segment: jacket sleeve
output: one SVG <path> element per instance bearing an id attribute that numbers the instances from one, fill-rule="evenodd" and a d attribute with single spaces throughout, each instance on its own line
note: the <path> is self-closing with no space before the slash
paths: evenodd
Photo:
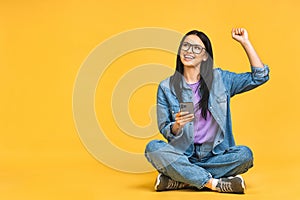
<path id="1" fill-rule="evenodd" d="M 230 93 L 230 96 L 234 96 L 236 94 L 242 93 L 248 91 L 257 87 L 263 84 L 269 80 L 269 67 L 265 64 L 263 68 L 260 68 L 251 66 L 251 72 L 241 73 L 237 73 L 226 71 L 221 71 L 224 84 L 225 82 L 226 87 Z"/>
<path id="2" fill-rule="evenodd" d="M 167 96 L 164 89 L 163 90 L 163 86 L 160 84 L 158 88 L 157 95 L 157 122 L 160 133 L 169 141 L 173 140 L 175 138 L 180 136 L 182 131 L 177 135 L 175 136 L 171 131 L 172 125 L 175 123 L 172 116 L 174 114 L 170 108 L 169 102 L 167 98 Z"/>

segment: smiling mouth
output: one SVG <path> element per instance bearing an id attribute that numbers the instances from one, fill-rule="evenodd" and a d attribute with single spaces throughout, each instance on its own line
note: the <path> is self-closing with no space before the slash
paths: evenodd
<path id="1" fill-rule="evenodd" d="M 188 60 L 191 60 L 195 58 L 194 56 L 190 55 L 184 55 L 184 58 Z"/>

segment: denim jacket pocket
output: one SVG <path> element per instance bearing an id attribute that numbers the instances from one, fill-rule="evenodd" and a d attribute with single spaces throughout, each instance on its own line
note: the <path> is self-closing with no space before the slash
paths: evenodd
<path id="1" fill-rule="evenodd" d="M 222 112 L 223 113 L 225 114 L 227 110 L 227 95 L 225 94 L 222 95 L 216 98 L 216 101 L 219 108 Z"/>
<path id="2" fill-rule="evenodd" d="M 216 99 L 218 103 L 226 103 L 227 101 L 227 96 L 225 94 L 221 96 Z"/>

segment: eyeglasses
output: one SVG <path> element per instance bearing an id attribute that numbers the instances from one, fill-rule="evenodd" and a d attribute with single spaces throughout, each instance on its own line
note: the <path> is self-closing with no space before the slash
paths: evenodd
<path id="1" fill-rule="evenodd" d="M 192 52 L 196 54 L 200 54 L 204 48 L 205 51 L 205 48 L 199 45 L 194 45 L 187 42 L 183 42 L 181 48 L 183 51 L 188 51 L 192 46 Z"/>

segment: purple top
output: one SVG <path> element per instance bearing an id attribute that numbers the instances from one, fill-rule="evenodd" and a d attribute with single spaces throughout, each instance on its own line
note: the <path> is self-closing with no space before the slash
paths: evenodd
<path id="1" fill-rule="evenodd" d="M 199 92 L 200 82 L 198 82 L 193 84 L 189 84 L 193 91 L 194 97 L 193 96 L 194 110 L 194 116 L 195 114 L 194 123 L 194 143 L 199 144 L 201 144 L 207 142 L 213 142 L 218 129 L 218 125 L 209 110 L 207 112 L 207 117 L 206 121 L 202 116 L 201 113 L 201 108 L 199 107 L 199 103 L 201 98 Z"/>

